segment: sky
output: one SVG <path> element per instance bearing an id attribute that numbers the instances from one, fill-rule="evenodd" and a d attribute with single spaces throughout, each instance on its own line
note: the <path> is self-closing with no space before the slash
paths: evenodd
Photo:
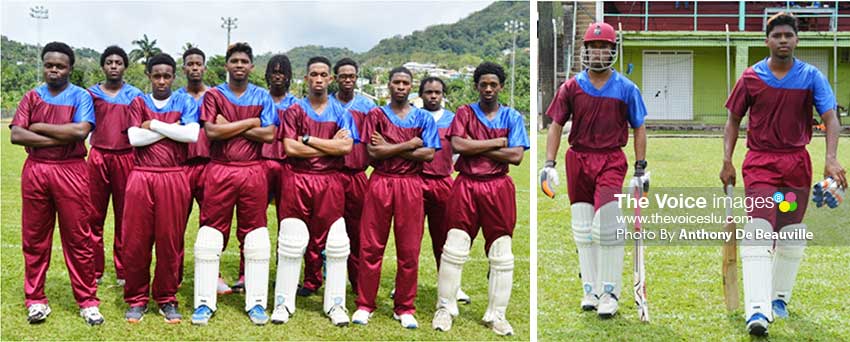
<path id="1" fill-rule="evenodd" d="M 489 5 L 493 1 L 370 1 L 282 2 L 262 1 L 208 1 L 135 2 L 121 1 L 50 1 L 46 2 L 20 1 L 3 1 L 0 10 L 2 14 L 0 32 L 10 39 L 33 44 L 39 40 L 37 20 L 30 17 L 30 8 L 39 4 L 47 8 L 49 18 L 41 21 L 41 43 L 63 41 L 74 47 L 87 47 L 99 51 L 114 43 L 128 50 L 135 48 L 130 43 L 146 34 L 166 53 L 177 54 L 182 53 L 182 47 L 187 41 L 192 43 L 209 54 L 225 54 L 228 33 L 222 27 L 222 17 L 238 17 L 237 27 L 231 31 L 231 42 L 246 41 L 253 47 L 255 54 L 270 52 L 285 52 L 295 47 L 307 45 L 322 45 L 328 47 L 344 47 L 357 52 L 367 51 L 383 39 L 398 35 L 406 35 L 432 25 L 453 23 Z"/>

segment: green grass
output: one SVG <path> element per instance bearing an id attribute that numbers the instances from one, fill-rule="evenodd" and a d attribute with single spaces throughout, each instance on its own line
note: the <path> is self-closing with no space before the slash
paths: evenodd
<path id="1" fill-rule="evenodd" d="M 298 312 L 286 325 L 268 325 L 261 327 L 251 325 L 243 311 L 244 299 L 242 295 L 219 296 L 219 311 L 208 326 L 198 327 L 188 323 L 193 292 L 193 247 L 196 236 L 199 212 L 197 206 L 193 209 L 186 235 L 185 281 L 177 296 L 185 319 L 180 325 L 166 325 L 161 317 L 151 311 L 142 323 L 135 325 L 126 324 L 122 317 L 127 307 L 123 300 L 123 289 L 114 285 L 114 268 L 111 257 L 107 257 L 105 285 L 100 287 L 98 293 L 106 323 L 99 327 L 88 327 L 80 317 L 72 295 L 67 269 L 64 264 L 58 232 L 54 235 L 51 268 L 47 274 L 46 291 L 53 311 L 46 323 L 39 325 L 27 325 L 22 286 L 24 270 L 21 246 L 21 217 L 20 174 L 26 155 L 22 147 L 10 145 L 8 127 L 0 131 L 0 151 L 2 155 L 2 245 L 0 252 L 2 259 L 2 308 L 0 312 L 0 340 L 279 340 L 444 340 L 491 340 L 499 338 L 479 322 L 487 306 L 487 276 L 488 262 L 483 250 L 484 241 L 480 236 L 475 240 L 470 260 L 464 268 L 463 288 L 472 298 L 472 304 L 461 306 L 461 313 L 449 333 L 437 333 L 429 327 L 436 303 L 436 274 L 427 227 L 422 243 L 416 316 L 420 324 L 418 330 L 405 330 L 392 317 L 392 301 L 389 297 L 395 275 L 395 247 L 391 238 L 387 248 L 378 300 L 378 309 L 367 327 L 334 328 L 321 312 L 322 296 L 297 299 Z M 507 316 L 514 328 L 516 334 L 508 340 L 529 340 L 529 198 L 528 187 L 530 163 L 526 160 L 521 166 L 512 168 L 511 173 L 517 186 L 518 221 L 514 237 L 513 251 L 516 257 L 513 292 Z M 238 245 L 234 237 L 222 257 L 222 271 L 225 278 L 232 283 L 238 270 Z M 112 254 L 112 218 L 110 209 L 106 229 L 107 256 Z M 270 224 L 272 232 L 272 246 L 276 246 L 277 224 Z M 348 309 L 353 312 L 354 295 L 348 293 Z M 274 209 L 268 210 L 269 222 L 273 222 Z M 274 279 L 275 269 L 272 265 L 270 279 Z"/>
<path id="2" fill-rule="evenodd" d="M 622 340 L 626 341 L 669 340 L 698 340 L 711 341 L 750 340 L 744 326 L 743 309 L 728 313 L 723 302 L 721 279 L 721 249 L 719 244 L 712 246 L 647 246 L 645 263 L 651 322 L 645 325 L 639 321 L 631 292 L 633 250 L 631 241 L 627 243 L 623 278 L 625 282 L 619 314 L 613 320 L 601 320 L 595 314 L 580 311 L 579 304 L 582 294 L 577 256 L 570 226 L 569 200 L 566 194 L 563 156 L 568 143 L 563 139 L 557 165 L 561 181 L 556 200 L 551 200 L 538 192 L 538 336 L 540 340 Z M 850 293 L 847 287 L 850 245 L 825 245 L 807 247 L 794 291 L 794 297 L 789 306 L 790 318 L 778 321 L 770 326 L 770 339 L 791 341 L 804 340 L 829 341 L 846 340 L 850 330 L 847 325 L 850 315 L 847 299 Z M 720 193 L 718 175 L 722 162 L 722 138 L 699 139 L 649 138 L 647 157 L 654 187 L 716 187 Z M 809 148 L 812 157 L 814 179 L 820 179 L 823 168 L 824 138 L 815 138 Z M 845 167 L 850 167 L 850 141 L 842 137 L 839 149 L 841 161 Z M 740 190 L 742 181 L 740 167 L 745 151 L 744 140 L 740 138 L 735 156 Z M 539 159 L 544 160 L 546 131 L 538 133 Z M 846 223 L 850 212 L 845 202 L 839 214 Z M 633 161 L 633 149 L 631 144 L 624 149 L 629 160 Z M 811 205 L 805 222 L 812 226 L 809 218 L 816 209 Z M 743 283 L 739 280 L 741 303 L 743 308 Z"/>

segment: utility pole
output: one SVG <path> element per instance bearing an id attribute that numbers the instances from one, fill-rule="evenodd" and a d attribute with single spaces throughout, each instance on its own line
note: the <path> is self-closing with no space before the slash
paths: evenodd
<path id="1" fill-rule="evenodd" d="M 238 18 L 234 17 L 221 17 L 222 22 L 221 27 L 227 30 L 227 49 L 229 49 L 230 45 L 231 34 L 231 30 L 238 28 L 237 24 Z M 226 74 L 226 81 L 230 82 L 229 81 L 229 73 Z"/>
<path id="2" fill-rule="evenodd" d="M 518 33 L 522 31 L 524 24 L 521 22 L 513 19 L 504 23 L 505 30 L 512 34 L 512 46 L 511 69 L 511 84 L 510 103 L 510 107 L 513 108 L 514 106 L 515 74 L 515 65 L 516 45 L 516 41 Z"/>
<path id="3" fill-rule="evenodd" d="M 30 8 L 30 16 L 36 20 L 37 30 L 37 55 L 40 53 L 42 36 L 42 22 L 48 19 L 48 9 L 43 6 L 39 5 Z M 42 63 L 37 62 L 38 67 L 39 73 L 41 73 L 42 67 Z M 36 58 L 38 62 L 39 58 Z"/>

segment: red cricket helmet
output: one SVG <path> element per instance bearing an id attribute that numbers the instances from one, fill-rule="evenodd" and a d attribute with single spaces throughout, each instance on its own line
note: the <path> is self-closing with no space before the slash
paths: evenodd
<path id="1" fill-rule="evenodd" d="M 581 59 L 582 67 L 594 71 L 603 71 L 612 68 L 618 56 L 618 44 L 617 33 L 611 25 L 602 22 L 591 23 L 588 27 L 585 33 L 583 43 L 581 47 Z M 598 49 L 588 48 L 587 43 L 595 41 L 603 41 L 612 44 L 612 48 Z M 592 53 L 602 57 L 602 61 L 597 60 L 594 64 L 592 61 Z"/>
<path id="2" fill-rule="evenodd" d="M 588 27 L 585 33 L 584 38 L 585 43 L 593 41 L 605 41 L 617 45 L 617 35 L 615 29 L 609 24 L 602 22 L 596 23 L 591 23 Z"/>

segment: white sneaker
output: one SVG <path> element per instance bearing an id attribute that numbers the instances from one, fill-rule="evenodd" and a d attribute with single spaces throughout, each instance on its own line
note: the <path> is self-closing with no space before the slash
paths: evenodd
<path id="1" fill-rule="evenodd" d="M 233 292 L 232 288 L 222 279 L 224 278 L 219 277 L 218 279 L 217 286 L 217 290 L 216 290 L 218 295 L 225 295 L 232 294 Z"/>
<path id="2" fill-rule="evenodd" d="M 99 325 L 104 323 L 104 319 L 99 310 L 97 306 L 93 306 L 85 308 L 80 310 L 80 315 L 85 319 L 86 323 L 92 326 Z"/>
<path id="3" fill-rule="evenodd" d="M 275 307 L 271 316 L 271 322 L 274 324 L 280 324 L 287 323 L 292 315 L 284 304 L 280 304 Z"/>
<path id="4" fill-rule="evenodd" d="M 354 324 L 363 325 L 367 325 L 372 315 L 372 313 L 361 309 L 357 309 L 352 316 L 351 321 Z"/>
<path id="5" fill-rule="evenodd" d="M 445 332 L 450 330 L 452 326 L 453 318 L 451 314 L 448 309 L 441 307 L 435 313 L 434 317 L 432 321 L 432 327 L 436 330 Z"/>
<path id="6" fill-rule="evenodd" d="M 459 287 L 457 293 L 456 297 L 458 302 L 466 304 L 470 304 L 471 302 L 471 298 L 460 288 Z"/>
<path id="7" fill-rule="evenodd" d="M 597 310 L 597 306 L 599 305 L 599 297 L 592 293 L 586 293 L 581 301 L 581 309 L 584 311 L 593 311 Z"/>
<path id="8" fill-rule="evenodd" d="M 605 292 L 599 299 L 597 310 L 598 315 L 602 318 L 610 318 L 614 316 L 617 312 L 618 308 L 618 300 L 616 296 L 609 292 Z"/>
<path id="9" fill-rule="evenodd" d="M 418 323 L 414 316 L 411 314 L 406 314 L 398 315 L 394 313 L 393 316 L 394 319 L 400 321 L 402 327 L 409 329 L 414 329 L 418 328 Z"/>
<path id="10" fill-rule="evenodd" d="M 346 309 L 340 305 L 334 305 L 331 309 L 327 314 L 331 321 L 335 326 L 341 327 L 346 326 L 350 323 L 348 315 Z"/>
<path id="11" fill-rule="evenodd" d="M 31 324 L 35 324 L 44 322 L 51 311 L 50 307 L 46 304 L 33 304 L 28 307 L 28 314 L 27 321 Z"/>
<path id="12" fill-rule="evenodd" d="M 500 315 L 497 315 L 494 320 L 487 323 L 496 334 L 500 336 L 509 336 L 513 335 L 513 331 L 512 327 L 504 316 Z"/>

